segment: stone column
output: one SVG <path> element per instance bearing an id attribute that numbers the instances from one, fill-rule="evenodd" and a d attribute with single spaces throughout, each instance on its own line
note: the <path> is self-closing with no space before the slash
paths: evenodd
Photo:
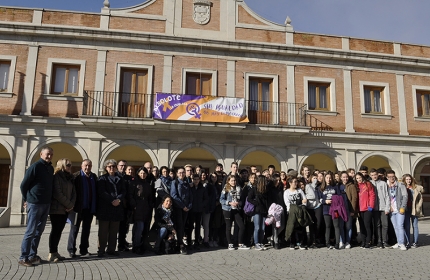
<path id="1" fill-rule="evenodd" d="M 38 56 L 38 52 L 39 46 L 35 44 L 29 46 L 25 80 L 24 87 L 24 94 L 22 102 L 22 107 L 20 115 L 26 115 L 30 116 L 32 114 L 32 110 L 34 94 L 34 89 L 36 73 L 36 69 Z M 51 72 L 46 74 L 51 75 Z"/>

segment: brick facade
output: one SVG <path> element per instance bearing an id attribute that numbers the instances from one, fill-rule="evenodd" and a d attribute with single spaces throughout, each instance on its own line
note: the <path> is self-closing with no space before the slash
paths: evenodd
<path id="1" fill-rule="evenodd" d="M 145 7 L 134 11 L 132 13 L 140 14 L 159 15 L 163 15 L 164 1 L 165 0 L 157 0 Z"/>
<path id="2" fill-rule="evenodd" d="M 134 18 L 120 17 L 116 16 L 111 18 L 109 27 L 112 29 L 120 30 L 135 31 L 144 32 L 165 33 L 165 21 L 148 19 Z"/>
<path id="3" fill-rule="evenodd" d="M 342 39 L 339 37 L 326 36 L 302 33 L 294 33 L 294 44 L 297 45 L 308 46 L 324 48 L 338 49 L 342 49 Z"/>
<path id="4" fill-rule="evenodd" d="M 99 28 L 100 24 L 100 15 L 89 14 L 71 13 L 52 11 L 43 11 L 42 24 L 62 25 L 67 26 L 75 26 L 84 27 Z"/>
<path id="5" fill-rule="evenodd" d="M 32 22 L 33 16 L 33 12 L 32 10 L 24 9 L 8 8 L 4 8 L 0 7 L 0 21 L 22 22 L 26 22 L 28 23 Z"/>
<path id="6" fill-rule="evenodd" d="M 390 54 L 394 54 L 394 48 L 393 43 L 387 42 L 373 41 L 369 40 L 357 39 L 352 38 L 351 37 L 349 46 L 350 50 L 368 52 Z"/>

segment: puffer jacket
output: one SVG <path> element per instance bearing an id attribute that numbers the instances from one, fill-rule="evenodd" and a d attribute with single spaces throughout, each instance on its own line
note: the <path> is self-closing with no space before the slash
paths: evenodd
<path id="1" fill-rule="evenodd" d="M 359 210 L 362 211 L 368 211 L 368 207 L 373 208 L 375 207 L 375 196 L 376 198 L 374 187 L 370 182 L 366 181 L 367 182 L 360 183 L 358 184 L 359 192 Z"/>
<path id="2" fill-rule="evenodd" d="M 412 214 L 413 216 L 422 217 L 424 216 L 422 211 L 423 197 L 422 195 L 424 191 L 423 186 L 419 185 L 416 185 L 416 187 L 414 190 L 412 206 Z"/>
<path id="3" fill-rule="evenodd" d="M 73 209 L 76 199 L 76 192 L 75 187 L 73 181 L 73 175 L 67 172 L 62 171 L 58 171 L 54 176 L 53 195 L 51 201 L 50 214 L 66 214 L 66 209 Z"/>

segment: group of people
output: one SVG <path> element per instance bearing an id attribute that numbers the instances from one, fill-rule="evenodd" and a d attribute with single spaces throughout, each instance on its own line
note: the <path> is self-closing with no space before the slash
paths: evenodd
<path id="1" fill-rule="evenodd" d="M 109 255 L 117 256 L 131 247 L 133 253 L 140 254 L 151 248 L 158 254 L 178 252 L 185 255 L 190 250 L 223 246 L 231 250 L 266 250 L 270 245 L 276 250 L 286 247 L 303 250 L 310 248 L 347 249 L 357 245 L 367 249 L 375 246 L 379 248 L 399 248 L 403 250 L 418 246 L 418 218 L 422 216 L 423 187 L 418 185 L 410 174 L 404 174 L 399 181 L 394 171 L 381 169 L 375 170 L 362 166 L 358 172 L 351 168 L 345 171 L 338 172 L 311 170 L 305 165 L 300 170 L 276 171 L 273 165 L 262 171 L 253 166 L 239 170 L 237 162 L 232 162 L 229 173 L 224 172 L 222 164 L 218 164 L 215 171 L 209 174 L 200 166 L 185 165 L 174 170 L 164 166 L 158 168 L 147 162 L 136 171 L 123 160 L 108 159 L 103 163 L 104 174 L 98 177 L 92 170 L 92 162 L 88 159 L 82 160 L 80 172 L 72 173 L 72 163 L 68 158 L 59 159 L 54 170 L 51 161 L 54 151 L 49 147 L 43 147 L 40 154 L 41 158 L 27 169 L 21 185 L 21 191 L 28 218 L 26 231 L 22 243 L 19 265 L 32 266 L 42 263 L 36 252 L 49 215 L 51 224 L 48 261 L 57 262 L 66 259 L 57 251 L 61 235 L 66 224 L 71 223 L 67 247 L 69 258 L 77 257 L 77 236 L 82 226 L 78 255 L 89 256 L 89 238 L 94 216 L 98 219 L 98 257 Z M 131 244 L 127 242 L 127 235 L 132 224 Z M 356 234 L 358 220 L 360 235 Z M 155 246 L 149 245 L 152 237 Z M 412 224 L 413 236 L 409 232 Z"/>

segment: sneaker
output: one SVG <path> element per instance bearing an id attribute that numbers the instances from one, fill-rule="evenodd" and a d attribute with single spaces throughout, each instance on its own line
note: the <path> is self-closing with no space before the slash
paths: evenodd
<path id="1" fill-rule="evenodd" d="M 363 249 L 370 249 L 370 245 L 368 244 L 367 243 Z"/>
<path id="2" fill-rule="evenodd" d="M 40 257 L 36 255 L 36 256 L 28 260 L 33 264 L 31 265 L 37 265 L 41 264 L 42 261 Z"/>
<path id="3" fill-rule="evenodd" d="M 345 249 L 351 249 L 351 245 L 348 243 L 345 244 Z"/>
<path id="4" fill-rule="evenodd" d="M 185 237 L 183 240 L 183 244 L 187 246 L 188 244 L 187 240 Z"/>
<path id="5" fill-rule="evenodd" d="M 251 248 L 249 247 L 248 247 L 244 244 L 242 244 L 238 246 L 238 249 L 241 250 L 248 250 Z"/>
<path id="6" fill-rule="evenodd" d="M 413 243 L 411 246 L 411 248 L 417 248 L 418 246 L 418 244 L 417 243 Z"/>
<path id="7" fill-rule="evenodd" d="M 300 250 L 307 250 L 307 247 L 305 246 L 300 244 L 299 246 L 298 246 Z"/>
<path id="8" fill-rule="evenodd" d="M 318 249 L 318 248 L 315 243 L 314 243 L 310 245 L 309 248 L 310 249 Z"/>
<path id="9" fill-rule="evenodd" d="M 343 249 L 344 248 L 344 244 L 345 243 L 341 242 L 339 244 L 339 249 Z"/>
<path id="10" fill-rule="evenodd" d="M 82 253 L 81 252 L 80 257 L 87 257 L 91 256 L 91 253 L 87 252 L 88 253 Z"/>
<path id="11" fill-rule="evenodd" d="M 209 242 L 203 242 L 203 246 L 206 248 L 209 248 L 210 247 Z"/>
<path id="12" fill-rule="evenodd" d="M 290 250 L 295 250 L 295 246 L 294 245 L 290 245 Z"/>
<path id="13" fill-rule="evenodd" d="M 279 243 L 275 243 L 273 248 L 276 250 L 280 250 L 281 248 L 280 249 L 280 244 Z"/>
<path id="14" fill-rule="evenodd" d="M 218 244 L 217 241 L 213 241 L 213 247 L 217 248 L 218 247 L 220 246 Z"/>
<path id="15" fill-rule="evenodd" d="M 187 255 L 187 251 L 186 246 L 182 245 L 181 245 L 180 249 L 180 253 L 183 255 Z"/>
<path id="16" fill-rule="evenodd" d="M 340 249 L 340 245 L 339 244 L 335 244 L 334 248 L 335 250 L 339 250 Z"/>
<path id="17" fill-rule="evenodd" d="M 18 263 L 19 265 L 27 267 L 31 267 L 34 265 L 27 259 L 23 260 L 25 259 L 21 260 L 19 260 Z"/>
<path id="18" fill-rule="evenodd" d="M 399 248 L 399 244 L 396 244 L 394 245 L 390 248 L 395 249 Z"/>
<path id="19" fill-rule="evenodd" d="M 333 249 L 333 246 L 332 246 L 328 244 L 327 247 L 328 251 L 329 250 Z"/>
<path id="20" fill-rule="evenodd" d="M 69 252 L 69 257 L 72 258 L 76 258 L 77 256 L 75 253 Z M 82 255 L 82 254 L 81 253 L 81 255 Z"/>
<path id="21" fill-rule="evenodd" d="M 228 246 L 228 250 L 235 250 L 235 248 L 233 244 L 229 244 Z"/>
<path id="22" fill-rule="evenodd" d="M 263 249 L 260 244 L 256 243 L 258 244 L 255 244 L 254 249 L 258 251 L 262 251 Z"/>
<path id="23" fill-rule="evenodd" d="M 377 244 L 377 248 L 381 249 L 385 248 L 384 247 L 382 242 L 378 242 Z"/>
<path id="24" fill-rule="evenodd" d="M 399 250 L 406 251 L 407 250 L 406 246 L 404 244 L 400 244 L 399 248 L 401 249 Z"/>

